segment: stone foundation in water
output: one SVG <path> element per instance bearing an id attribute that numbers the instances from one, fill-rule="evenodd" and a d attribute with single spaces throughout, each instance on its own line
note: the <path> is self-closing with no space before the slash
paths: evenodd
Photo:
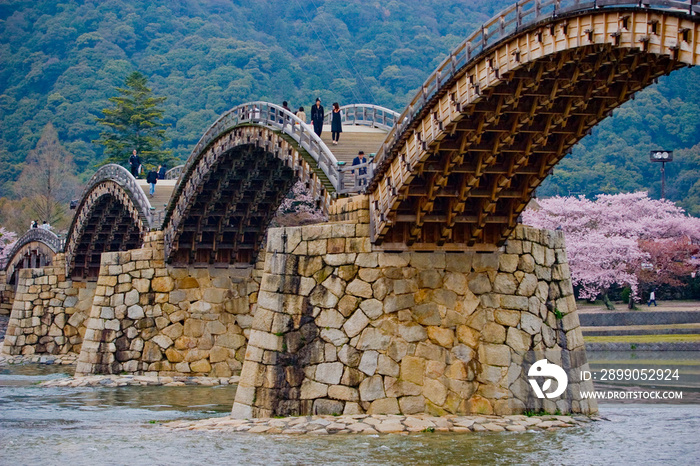
<path id="1" fill-rule="evenodd" d="M 592 390 L 592 382 L 581 382 L 577 375 L 588 367 L 561 233 L 519 226 L 505 246 L 496 252 L 382 252 L 374 250 L 369 237 L 368 197 L 361 196 L 337 201 L 330 211 L 335 223 L 269 230 L 266 249 L 254 267 L 172 267 L 165 264 L 162 232 L 149 233 L 142 249 L 103 254 L 99 278 L 95 285 L 66 280 L 64 258 L 57 254 L 53 267 L 21 270 L 3 354 L 15 355 L 80 353 L 76 375 L 129 373 L 156 376 L 198 375 L 228 377 L 242 369 L 232 415 L 241 418 L 319 414 L 506 414 L 545 410 L 551 413 L 593 413 L 598 409 L 594 401 L 581 400 L 580 391 Z M 525 372 L 533 362 L 544 358 L 563 367 L 569 376 L 569 387 L 556 401 L 536 398 Z"/>
<path id="2" fill-rule="evenodd" d="M 65 258 L 63 254 L 57 254 L 53 260 L 53 265 L 41 268 L 19 270 L 16 292 L 13 297 L 12 309 L 4 342 L 2 348 L 2 353 L 8 355 L 57 354 L 80 353 L 86 329 L 85 324 L 91 308 L 95 291 L 95 285 L 90 283 L 76 282 L 66 279 Z"/>
<path id="3" fill-rule="evenodd" d="M 241 368 L 259 284 L 259 274 L 253 265 L 241 268 L 207 266 L 199 268 L 166 266 L 164 259 L 163 232 L 154 232 L 147 236 L 144 247 L 136 250 L 103 254 L 96 292 L 87 326 L 85 340 L 78 362 L 76 375 L 121 373 L 155 375 L 206 375 L 218 377 L 229 377 Z"/>
<path id="4" fill-rule="evenodd" d="M 14 301 L 14 295 L 15 293 L 14 288 L 11 284 L 7 283 L 7 274 L 4 270 L 0 270 L 0 316 L 5 315 L 9 316 L 11 314 L 12 304 Z"/>
<path id="5" fill-rule="evenodd" d="M 597 411 L 596 403 L 581 399 L 579 390 L 592 390 L 591 382 L 580 382 L 576 376 L 587 364 L 564 246 L 564 234 L 519 226 L 503 250 L 492 253 L 458 252 L 373 252 L 367 223 L 357 222 L 368 217 L 368 199 L 357 198 L 342 215 L 353 222 L 269 230 L 265 266 L 241 378 L 232 412 L 234 417 L 242 418 L 322 414 L 398 414 L 429 413 L 434 415 L 471 413 L 488 414 L 514 414 L 528 410 L 569 413 L 591 413 Z M 569 376 L 569 388 L 557 401 L 537 399 L 525 373 L 526 367 L 543 357 L 564 367 Z"/>

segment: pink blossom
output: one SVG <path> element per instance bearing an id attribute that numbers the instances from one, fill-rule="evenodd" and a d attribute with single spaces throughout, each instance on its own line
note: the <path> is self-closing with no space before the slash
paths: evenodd
<path id="1" fill-rule="evenodd" d="M 298 181 L 294 185 L 279 207 L 271 226 L 292 226 L 324 222 L 329 219 L 321 210 L 318 206 L 318 200 L 314 198 L 309 189 L 307 189 L 305 183 Z"/>
<path id="2" fill-rule="evenodd" d="M 686 216 L 683 210 L 670 201 L 650 199 L 645 191 L 625 194 L 598 195 L 594 201 L 582 197 L 557 197 L 536 200 L 542 208 L 537 210 L 529 209 L 523 212 L 523 223 L 539 228 L 564 230 L 566 236 L 567 250 L 573 284 L 579 288 L 579 299 L 593 299 L 614 284 L 630 287 L 636 295 L 639 279 L 635 272 L 641 262 L 650 258 L 639 246 L 639 240 L 678 239 L 684 238 L 694 243 L 700 243 L 700 219 Z"/>
<path id="3" fill-rule="evenodd" d="M 2 227 L 0 227 L 0 263 L 7 259 L 7 254 L 9 254 L 13 247 L 17 239 L 16 233 L 9 231 Z"/>

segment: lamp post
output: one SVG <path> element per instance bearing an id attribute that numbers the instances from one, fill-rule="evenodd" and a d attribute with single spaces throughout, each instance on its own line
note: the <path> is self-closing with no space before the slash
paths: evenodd
<path id="1" fill-rule="evenodd" d="M 673 151 L 665 150 L 652 150 L 650 153 L 650 162 L 661 162 L 661 175 L 662 179 L 661 194 L 661 199 L 665 199 L 665 163 L 673 161 Z"/>

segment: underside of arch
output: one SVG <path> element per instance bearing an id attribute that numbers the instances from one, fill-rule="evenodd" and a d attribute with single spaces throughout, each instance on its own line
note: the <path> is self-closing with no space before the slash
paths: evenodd
<path id="1" fill-rule="evenodd" d="M 295 172 L 273 154 L 252 144 L 245 144 L 227 150 L 211 165 L 201 181 L 198 190 L 190 197 L 187 210 L 173 236 L 170 262 L 177 264 L 220 264 L 249 263 L 255 260 L 269 223 L 283 199 L 296 179 Z"/>
<path id="2" fill-rule="evenodd" d="M 84 281 L 94 281 L 98 278 L 102 252 L 124 251 L 139 248 L 142 244 L 147 228 L 144 223 L 143 216 L 129 194 L 119 184 L 112 181 L 103 181 L 94 187 L 82 202 L 67 238 L 66 251 L 67 273 L 73 280 Z"/>
<path id="3" fill-rule="evenodd" d="M 253 263 L 265 237 L 267 228 L 283 199 L 296 180 L 304 182 L 321 209 L 327 212 L 330 201 L 329 190 L 332 186 L 323 171 L 308 153 L 286 134 L 264 126 L 246 124 L 225 130 L 200 152 L 193 153 L 184 168 L 167 210 L 164 225 L 165 259 L 173 264 L 217 264 L 223 266 L 239 263 Z"/>
<path id="4" fill-rule="evenodd" d="M 484 56 L 444 89 L 397 145 L 393 159 L 380 169 L 385 175 L 375 180 L 372 193 L 373 241 L 386 249 L 433 248 L 495 247 L 503 244 L 517 224 L 519 215 L 532 197 L 535 189 L 572 147 L 615 108 L 632 98 L 636 92 L 653 83 L 656 78 L 688 64 L 687 51 L 699 49 L 697 40 L 698 24 L 661 14 L 647 15 L 626 11 L 587 16 L 583 22 L 591 26 L 584 30 L 581 18 L 560 19 L 552 24 L 534 28 Z M 664 48 L 665 37 L 654 39 L 653 29 L 660 33 L 670 22 L 676 27 L 678 48 Z M 681 49 L 686 51 L 685 63 L 679 59 Z M 619 45 L 626 36 L 630 46 Z M 606 33 L 613 27 L 617 34 Z M 695 28 L 688 33 L 688 23 Z M 699 51 L 691 59 L 697 60 Z"/>
<path id="5" fill-rule="evenodd" d="M 56 252 L 48 245 L 42 242 L 37 241 L 33 241 L 23 245 L 9 260 L 7 268 L 7 283 L 13 285 L 16 283 L 17 273 L 19 270 L 27 268 L 38 268 L 51 265 Z"/>

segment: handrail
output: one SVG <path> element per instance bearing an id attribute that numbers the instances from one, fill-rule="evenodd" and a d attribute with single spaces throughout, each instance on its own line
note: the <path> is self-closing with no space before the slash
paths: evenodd
<path id="1" fill-rule="evenodd" d="M 659 9 L 683 12 L 693 15 L 700 15 L 700 2 L 696 0 L 596 0 L 592 1 L 572 0 L 522 0 L 506 8 L 486 22 L 449 54 L 425 81 L 417 93 L 398 118 L 399 123 L 392 128 L 376 158 L 376 165 L 380 167 L 391 161 L 385 160 L 401 140 L 404 134 L 416 124 L 416 117 L 421 115 L 425 107 L 444 85 L 450 82 L 474 59 L 495 46 L 501 41 L 513 33 L 527 28 L 544 20 L 558 17 L 560 15 L 607 8 L 634 7 L 642 8 L 659 7 Z"/>
<path id="2" fill-rule="evenodd" d="M 400 117 L 399 113 L 385 107 L 369 104 L 352 104 L 340 106 L 341 116 L 341 121 L 344 124 L 368 126 L 389 131 L 394 127 Z M 324 116 L 324 124 L 331 124 L 331 116 L 332 112 L 327 112 Z"/>
<path id="3" fill-rule="evenodd" d="M 6 270 L 14 257 L 21 248 L 32 242 L 40 242 L 46 245 L 55 253 L 62 251 L 64 244 L 64 239 L 60 238 L 53 232 L 40 226 L 39 227 L 29 229 L 23 236 L 16 240 L 10 252 L 6 255 L 0 263 L 0 270 Z"/>
<path id="4" fill-rule="evenodd" d="M 207 130 L 195 146 L 182 169 L 182 173 L 187 173 L 195 167 L 200 155 L 206 147 L 224 133 L 237 126 L 249 124 L 263 126 L 281 131 L 289 136 L 315 160 L 318 166 L 325 174 L 336 192 L 339 185 L 339 175 L 336 158 L 320 137 L 315 134 L 312 127 L 302 121 L 291 112 L 278 105 L 261 101 L 256 101 L 242 104 L 232 108 L 217 119 Z M 174 193 L 178 193 L 182 188 L 183 178 L 181 175 Z"/>
<path id="5" fill-rule="evenodd" d="M 373 177 L 374 173 L 374 166 L 373 159 L 371 158 L 366 160 L 366 162 L 355 165 L 347 165 L 343 162 L 339 162 L 339 170 L 341 177 L 341 184 L 338 193 L 343 194 L 359 193 L 364 191 Z"/>
<path id="6" fill-rule="evenodd" d="M 164 179 L 169 180 L 178 179 L 185 165 L 183 164 L 180 165 L 176 166 L 166 171 Z"/>

